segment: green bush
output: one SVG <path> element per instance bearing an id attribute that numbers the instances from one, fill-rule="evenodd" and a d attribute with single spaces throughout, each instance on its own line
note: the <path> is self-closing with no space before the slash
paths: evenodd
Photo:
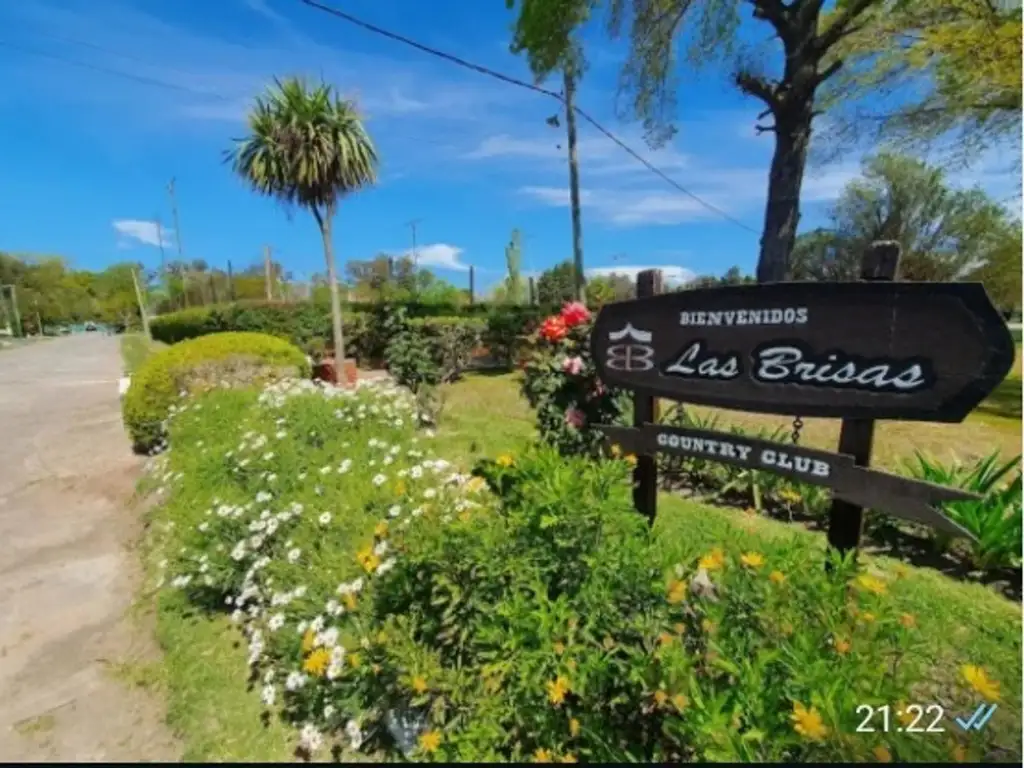
<path id="1" fill-rule="evenodd" d="M 488 312 L 486 320 L 487 325 L 482 338 L 492 357 L 502 364 L 511 367 L 518 361 L 521 352 L 526 348 L 530 335 L 535 332 L 547 313 L 543 308 L 525 305 L 496 305 Z"/>
<path id="2" fill-rule="evenodd" d="M 170 344 L 215 333 L 230 332 L 252 332 L 269 334 L 289 341 L 308 353 L 324 343 L 330 345 L 332 337 L 331 312 L 329 304 L 312 302 L 285 303 L 262 301 L 249 301 L 182 310 L 153 318 L 150 325 L 154 340 Z M 367 327 L 366 318 L 360 312 L 344 312 L 343 317 L 347 356 L 357 356 L 363 344 L 361 338 Z"/>
<path id="3" fill-rule="evenodd" d="M 124 422 L 137 450 L 148 451 L 158 447 L 165 434 L 164 424 L 181 392 L 207 388 L 221 384 L 247 384 L 288 375 L 309 376 L 309 366 L 304 353 L 293 345 L 274 336 L 258 333 L 231 332 L 211 334 L 168 347 L 148 358 L 134 374 L 122 405 Z"/>
<path id="4" fill-rule="evenodd" d="M 173 441 L 186 447 L 154 474 L 172 485 L 167 516 L 176 522 L 166 600 L 187 600 L 185 609 L 230 610 L 247 638 L 250 670 L 266 706 L 299 729 L 300 746 L 315 755 L 336 744 L 385 759 L 464 761 L 578 760 L 587 762 L 786 761 L 947 760 L 955 741 L 922 733 L 857 734 L 861 707 L 935 701 L 936 684 L 948 713 L 974 711 L 980 690 L 993 690 L 992 671 L 971 667 L 968 686 L 929 664 L 915 619 L 902 606 L 915 587 L 840 563 L 826 571 L 821 548 L 805 537 L 763 539 L 757 552 L 737 530 L 710 551 L 668 562 L 630 502 L 627 462 L 565 459 L 550 450 L 480 464 L 472 480 L 456 474 L 415 436 L 409 396 L 377 389 L 328 398 L 296 384 L 266 393 L 220 392 L 209 395 L 173 421 Z M 965 737 L 972 760 L 997 754 L 992 744 L 1018 744 L 1014 720 L 997 716 L 987 730 Z"/>
<path id="5" fill-rule="evenodd" d="M 941 485 L 956 487 L 982 496 L 981 500 L 948 503 L 943 507 L 946 514 L 976 537 L 977 541 L 970 543 L 971 559 L 975 567 L 985 569 L 1019 565 L 1022 534 L 1022 475 L 1020 469 L 1020 455 L 1002 464 L 996 452 L 972 464 L 964 465 L 957 462 L 945 465 L 916 452 L 914 462 L 907 462 L 907 468 L 914 477 Z M 949 536 L 933 530 L 932 537 L 939 550 L 946 550 L 952 543 Z M 1015 469 L 1017 477 L 1010 479 Z"/>

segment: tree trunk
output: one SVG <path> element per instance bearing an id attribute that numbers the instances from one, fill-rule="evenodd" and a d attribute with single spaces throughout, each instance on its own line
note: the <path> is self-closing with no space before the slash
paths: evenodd
<path id="1" fill-rule="evenodd" d="M 573 71 L 568 65 L 564 71 L 564 82 L 570 187 L 570 194 L 574 267 L 574 288 L 576 301 L 584 302 L 584 282 L 580 199 L 576 120 L 574 108 L 574 97 L 575 85 Z"/>
<path id="2" fill-rule="evenodd" d="M 791 113 L 776 116 L 776 144 L 771 164 L 763 233 L 757 272 L 758 283 L 786 281 L 790 255 L 793 249 L 800 216 L 800 195 L 811 132 L 813 95 Z"/>
<path id="3" fill-rule="evenodd" d="M 336 384 L 338 383 L 344 369 L 345 351 L 342 318 L 341 303 L 338 289 L 336 268 L 331 233 L 333 210 L 328 209 L 320 221 L 331 301 L 335 371 Z"/>

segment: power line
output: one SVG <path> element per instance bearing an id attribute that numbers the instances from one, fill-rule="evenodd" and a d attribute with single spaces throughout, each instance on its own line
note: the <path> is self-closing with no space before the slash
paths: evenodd
<path id="1" fill-rule="evenodd" d="M 361 28 L 476 72 L 499 80 L 555 99 L 565 105 L 564 96 L 551 90 L 504 74 L 418 42 L 406 37 L 377 26 L 337 9 L 312 0 L 298 0 L 303 4 L 334 16 Z M 579 107 L 572 105 L 572 109 L 578 116 L 661 179 L 680 192 L 691 198 L 707 209 L 747 231 L 758 234 L 758 230 L 751 227 L 693 193 L 674 180 L 626 144 Z"/>
<path id="2" fill-rule="evenodd" d="M 211 97 L 225 101 L 232 101 L 227 97 L 212 91 L 204 91 L 153 78 L 133 74 L 125 71 L 102 66 L 61 56 L 48 52 L 22 46 L 0 39 L 0 47 L 4 47 L 27 54 L 49 59 L 133 81 L 141 84 L 160 87 L 201 96 Z M 105 50 L 99 47 L 89 44 L 89 46 L 100 50 Z"/>

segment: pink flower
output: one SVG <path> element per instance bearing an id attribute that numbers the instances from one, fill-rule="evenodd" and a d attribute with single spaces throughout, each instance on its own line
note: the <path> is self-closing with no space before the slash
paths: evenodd
<path id="1" fill-rule="evenodd" d="M 543 338 L 550 342 L 557 342 L 563 339 L 567 332 L 567 327 L 563 318 L 559 316 L 552 316 L 545 319 L 539 330 L 539 335 Z"/>
<path id="2" fill-rule="evenodd" d="M 583 362 L 582 358 L 578 356 L 565 358 L 562 367 L 563 372 L 570 375 L 578 375 L 581 371 L 583 367 Z"/>
<path id="3" fill-rule="evenodd" d="M 571 328 L 581 324 L 589 320 L 591 316 L 590 312 L 581 302 L 571 302 L 565 304 L 560 315 L 567 328 Z"/>
<path id="4" fill-rule="evenodd" d="M 579 429 L 585 424 L 585 414 L 577 408 L 571 407 L 565 412 L 565 423 L 570 426 Z"/>

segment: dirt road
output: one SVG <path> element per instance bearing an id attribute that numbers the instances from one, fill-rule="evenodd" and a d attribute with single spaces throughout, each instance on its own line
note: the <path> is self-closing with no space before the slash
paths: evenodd
<path id="1" fill-rule="evenodd" d="M 99 761 L 174 760 L 180 753 L 164 722 L 160 696 L 124 681 L 154 659 L 153 640 L 127 614 L 141 579 L 137 557 L 127 549 L 140 532 L 140 520 L 126 508 L 141 468 L 121 425 L 117 382 L 122 369 L 117 338 L 90 334 L 42 342 L 0 352 L 0 692 L 0 760 Z"/>

